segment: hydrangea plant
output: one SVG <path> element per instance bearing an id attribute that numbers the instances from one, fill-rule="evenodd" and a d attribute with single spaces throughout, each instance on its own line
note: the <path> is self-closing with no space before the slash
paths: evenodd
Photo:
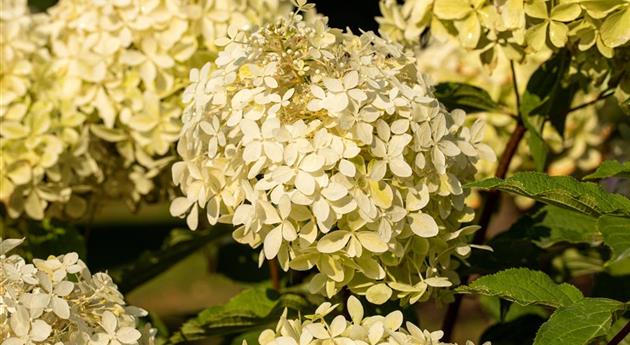
<path id="1" fill-rule="evenodd" d="M 200 341 L 270 345 L 362 345 L 393 344 L 448 345 L 452 342 L 549 345 L 622 345 L 630 332 L 628 282 L 630 271 L 630 199 L 612 191 L 628 192 L 628 119 L 617 113 L 628 106 L 628 0 L 522 1 L 383 0 L 380 34 L 335 29 L 304 0 L 291 0 L 296 12 L 283 0 L 62 0 L 43 14 L 29 14 L 26 1 L 3 0 L 0 10 L 0 150 L 0 236 L 27 239 L 0 241 L 0 344 L 172 345 Z M 137 242 L 131 239 L 144 217 L 127 224 L 123 237 L 76 219 L 108 197 L 134 205 L 168 195 L 171 213 L 192 229 L 173 229 L 159 248 L 156 241 L 166 229 L 160 224 Z M 153 327 L 141 320 L 148 312 L 125 304 L 124 293 L 137 304 L 157 289 L 168 292 L 169 306 L 181 294 L 193 314 L 164 320 L 151 313 Z M 235 293 L 226 303 L 207 306 L 195 303 L 188 279 L 196 275 L 220 273 L 238 292 L 211 285 L 211 299 Z M 502 192 L 531 199 L 538 204 L 527 212 L 502 201 Z M 475 304 L 465 310 L 478 332 L 457 321 L 461 305 Z M 586 176 L 565 176 L 575 167 L 592 170 L 602 157 L 609 158 Z M 110 270 L 92 275 L 78 255 Z M 519 151 L 523 137 L 537 171 L 516 172 L 529 168 L 529 157 Z M 484 191 L 475 210 L 468 199 L 472 187 Z M 187 278 L 171 290 L 163 284 L 174 276 Z M 491 165 L 496 176 L 478 181 Z M 610 136 L 594 133 L 612 123 Z M 442 314 L 444 308 L 443 326 L 432 325 Z M 270 270 L 255 270 L 267 261 Z M 501 153 L 495 163 L 493 149 Z"/>

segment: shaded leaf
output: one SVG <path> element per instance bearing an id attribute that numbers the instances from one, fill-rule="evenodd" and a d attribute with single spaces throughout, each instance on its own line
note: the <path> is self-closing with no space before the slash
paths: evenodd
<path id="1" fill-rule="evenodd" d="M 548 306 L 556 308 L 562 306 L 567 306 L 583 298 L 582 294 L 578 289 L 567 283 L 557 284 L 548 276 L 544 273 L 523 268 L 512 268 L 490 275 L 484 276 L 474 281 L 467 286 L 457 288 L 458 292 L 478 294 L 490 296 L 495 296 L 524 305 L 536 304 Z"/>
<path id="2" fill-rule="evenodd" d="M 266 327 L 272 327 L 278 320 L 285 308 L 295 311 L 303 311 L 311 306 L 304 297 L 292 293 L 280 294 L 274 290 L 261 287 L 256 287 L 242 291 L 225 305 L 211 307 L 199 313 L 196 317 L 185 322 L 180 328 L 170 339 L 169 343 L 174 344 L 207 338 L 213 336 L 248 332 L 257 329 L 262 329 Z"/>
<path id="3" fill-rule="evenodd" d="M 481 336 L 480 341 L 482 343 L 489 341 L 494 345 L 528 345 L 533 343 L 536 333 L 539 328 L 545 321 L 545 319 L 538 315 L 530 315 L 532 314 L 522 316 L 512 321 L 504 323 L 497 323 L 488 328 Z"/>
<path id="4" fill-rule="evenodd" d="M 522 267 L 526 268 L 537 269 L 541 267 L 541 259 L 545 256 L 543 250 L 532 242 L 532 238 L 539 238 L 535 233 L 534 220 L 529 216 L 523 216 L 516 221 L 508 230 L 497 235 L 490 239 L 487 244 L 493 248 L 493 252 L 478 250 L 472 252 L 471 257 L 467 260 L 470 264 L 470 267 L 463 266 L 464 270 L 461 274 L 479 274 L 486 275 L 510 268 L 515 267 Z"/>
<path id="5" fill-rule="evenodd" d="M 524 217 L 531 217 L 532 221 L 532 233 L 535 234 L 535 240 L 538 245 L 545 248 L 553 245 L 559 242 L 580 243 L 592 243 L 602 239 L 597 230 L 597 219 L 582 213 L 550 205 L 546 205 L 533 215 Z"/>
<path id="6" fill-rule="evenodd" d="M 623 327 L 627 325 L 630 321 L 630 319 L 629 319 L 625 317 L 621 317 L 615 322 L 613 324 L 609 330 L 607 334 L 606 339 L 608 341 L 612 340 L 621 330 Z M 630 336 L 626 336 L 625 338 L 620 341 L 618 345 L 630 345 Z"/>
<path id="7" fill-rule="evenodd" d="M 469 113 L 488 111 L 496 110 L 498 106 L 486 91 L 481 88 L 469 84 L 454 82 L 444 82 L 436 85 L 435 88 L 434 93 L 437 99 L 449 110 L 457 109 L 461 109 Z"/>
<path id="8" fill-rule="evenodd" d="M 611 248 L 613 255 L 612 262 L 630 259 L 630 217 L 603 216 L 598 219 L 597 225 L 604 238 L 604 242 Z"/>
<path id="9" fill-rule="evenodd" d="M 602 162 L 595 172 L 584 177 L 583 180 L 594 180 L 607 178 L 612 177 L 619 177 L 630 178 L 630 161 L 623 163 L 613 160 L 607 160 Z"/>
<path id="10" fill-rule="evenodd" d="M 596 184 L 587 182 L 580 182 L 569 176 L 549 176 L 543 173 L 533 172 L 520 172 L 504 180 L 497 178 L 491 178 L 468 184 L 468 187 L 474 187 L 486 190 L 496 189 L 529 197 L 541 202 L 563 208 L 580 212 L 595 217 L 607 214 L 613 214 L 630 215 L 630 200 L 621 195 L 607 192 Z"/>
<path id="11" fill-rule="evenodd" d="M 61 224 L 48 220 L 44 220 L 41 222 L 29 221 L 26 239 L 26 245 L 31 254 L 35 257 L 45 258 L 51 255 L 61 255 L 70 252 L 76 252 L 82 259 L 86 259 L 86 244 L 85 239 L 73 225 L 69 224 Z"/>
<path id="12" fill-rule="evenodd" d="M 148 251 L 144 253 L 135 261 L 113 270 L 109 272 L 117 284 L 121 293 L 126 293 L 143 284 L 193 253 L 211 242 L 223 237 L 231 232 L 231 228 L 224 226 L 218 226 L 214 228 L 206 231 L 173 230 L 171 234 L 171 238 L 166 240 L 161 249 L 156 251 Z"/>
<path id="13" fill-rule="evenodd" d="M 527 140 L 528 147 L 534 161 L 534 164 L 537 171 L 544 171 L 546 166 L 547 156 L 548 158 L 549 148 L 542 136 L 542 132 L 545 122 L 542 117 L 531 118 L 527 115 L 522 115 L 523 121 L 528 133 Z"/>
<path id="14" fill-rule="evenodd" d="M 521 98 L 519 113 L 523 122 L 529 133 L 528 144 L 538 171 L 543 171 L 545 167 L 549 149 L 542 136 L 542 132 L 545 122 L 549 120 L 559 133 L 563 134 L 565 120 L 575 91 L 573 86 L 563 87 L 562 81 L 568 70 L 570 58 L 570 52 L 566 49 L 562 49 L 542 64 L 531 76 Z"/>
<path id="15" fill-rule="evenodd" d="M 595 338 L 606 335 L 614 321 L 616 314 L 620 311 L 624 310 L 624 304 L 620 302 L 608 299 L 600 298 L 586 298 L 573 304 L 560 308 L 553 313 L 548 321 L 543 324 L 539 330 L 534 341 L 534 345 L 587 345 Z"/>

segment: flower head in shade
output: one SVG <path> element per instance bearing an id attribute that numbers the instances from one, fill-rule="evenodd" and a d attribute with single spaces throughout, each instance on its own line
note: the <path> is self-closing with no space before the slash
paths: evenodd
<path id="1" fill-rule="evenodd" d="M 345 344 L 364 344 L 437 345 L 454 345 L 440 341 L 444 333 L 440 331 L 433 331 L 423 330 L 412 323 L 404 320 L 402 312 L 397 310 L 385 315 L 365 316 L 363 307 L 356 297 L 352 296 L 348 299 L 346 308 L 351 319 L 347 319 L 344 315 L 337 315 L 328 322 L 324 317 L 329 316 L 336 306 L 326 302 L 319 306 L 314 315 L 305 316 L 305 320 L 287 318 L 286 313 L 280 319 L 275 329 L 267 329 L 260 334 L 258 340 L 261 345 L 319 345 L 331 342 Z M 474 345 L 471 341 L 467 341 L 465 345 Z M 482 345 L 490 345 L 489 341 Z"/>
<path id="2" fill-rule="evenodd" d="M 234 239 L 260 250 L 260 260 L 278 258 L 282 269 L 306 270 L 316 267 L 318 272 L 311 282 L 311 289 L 331 295 L 346 285 L 378 304 L 392 298 L 402 298 L 412 302 L 428 297 L 426 290 L 450 285 L 457 277 L 451 271 L 450 256 L 458 250 L 466 256 L 468 248 L 460 237 L 474 229 L 459 230 L 460 222 L 471 220 L 472 212 L 463 202 L 468 192 L 462 185 L 475 174 L 474 164 L 480 159 L 494 159 L 492 151 L 481 142 L 482 123 L 478 122 L 469 127 L 463 126 L 465 114 L 459 110 L 449 112 L 437 101 L 410 53 L 367 32 L 359 36 L 328 27 L 324 17 L 305 22 L 299 13 L 255 30 L 230 30 L 216 61 L 190 73 L 191 83 L 185 91 L 186 108 L 178 148 L 181 160 L 173 165 L 173 179 L 185 195 L 172 201 L 171 214 L 186 218 L 190 229 L 197 229 L 201 209 L 211 224 L 221 222 L 235 224 Z"/>
<path id="3" fill-rule="evenodd" d="M 58 256 L 51 256 L 46 259 L 35 259 L 32 263 L 28 263 L 20 256 L 16 254 L 8 256 L 8 252 L 19 245 L 24 240 L 12 239 L 0 240 L 0 275 L 3 279 L 0 294 L 0 332 L 4 337 L 2 345 L 11 345 L 41 343 L 52 344 L 66 343 L 95 345 L 108 344 L 153 344 L 155 333 L 149 326 L 144 336 L 138 329 L 140 317 L 147 316 L 146 310 L 126 305 L 120 292 L 107 274 L 99 273 L 92 275 L 76 253 L 70 253 Z"/>

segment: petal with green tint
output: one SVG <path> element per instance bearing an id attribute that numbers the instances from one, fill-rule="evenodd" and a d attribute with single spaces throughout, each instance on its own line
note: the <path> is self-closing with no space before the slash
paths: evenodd
<path id="1" fill-rule="evenodd" d="M 587 11 L 588 15 L 596 19 L 601 19 L 605 17 L 609 13 L 617 9 L 621 3 L 619 0 L 592 0 L 588 1 L 583 1 L 579 4 Z"/>
<path id="2" fill-rule="evenodd" d="M 545 2 L 539 0 L 525 5 L 525 13 L 529 16 L 534 18 L 543 19 L 547 19 L 548 17 L 548 12 L 547 7 Z"/>
<path id="3" fill-rule="evenodd" d="M 626 43 L 630 40 L 630 6 L 629 6 L 611 15 L 605 20 L 600 29 L 602 39 L 606 46 L 614 48 Z"/>
<path id="4" fill-rule="evenodd" d="M 481 32 L 481 28 L 477 14 L 473 12 L 463 20 L 455 22 L 455 25 L 458 30 L 459 39 L 462 45 L 467 48 L 475 48 L 479 40 Z"/>
<path id="5" fill-rule="evenodd" d="M 530 47 L 534 49 L 535 51 L 539 51 L 543 49 L 545 45 L 548 22 L 544 22 L 533 26 L 529 28 L 526 34 L 526 39 Z"/>
<path id="6" fill-rule="evenodd" d="M 438 17 L 442 19 L 451 20 L 462 19 L 472 11 L 472 9 L 467 1 L 457 0 L 436 0 L 434 4 L 433 13 Z"/>
<path id="7" fill-rule="evenodd" d="M 567 42 L 567 38 L 568 28 L 564 23 L 551 21 L 549 25 L 549 36 L 550 40 L 555 47 L 560 48 L 564 46 Z"/>
<path id="8" fill-rule="evenodd" d="M 574 3 L 564 3 L 556 6 L 551 10 L 551 18 L 557 21 L 568 22 L 573 20 L 577 18 L 581 14 L 582 10 L 578 4 Z"/>

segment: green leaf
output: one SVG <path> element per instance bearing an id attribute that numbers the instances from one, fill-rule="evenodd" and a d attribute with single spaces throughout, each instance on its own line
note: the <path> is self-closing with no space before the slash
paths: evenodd
<path id="1" fill-rule="evenodd" d="M 612 261 L 613 262 L 624 260 L 630 258 L 630 217 L 603 216 L 598 219 L 597 225 L 604 238 L 604 242 L 611 248 L 613 254 Z"/>
<path id="2" fill-rule="evenodd" d="M 533 215 L 524 217 L 530 217 L 532 221 L 530 226 L 532 227 L 531 232 L 537 237 L 535 242 L 542 247 L 546 248 L 560 242 L 579 243 L 592 243 L 602 239 L 597 229 L 597 219 L 582 213 L 550 205 L 546 205 Z"/>
<path id="3" fill-rule="evenodd" d="M 526 268 L 537 269 L 541 267 L 540 259 L 546 255 L 541 248 L 533 243 L 532 238 L 539 238 L 533 232 L 535 223 L 530 216 L 523 216 L 516 221 L 508 230 L 497 235 L 490 239 L 487 244 L 493 248 L 493 252 L 478 250 L 472 252 L 471 256 L 468 260 L 471 266 L 463 266 L 463 274 L 479 274 L 486 275 L 510 268 L 515 267 L 522 267 Z"/>
<path id="4" fill-rule="evenodd" d="M 546 121 L 550 121 L 556 130 L 562 135 L 564 131 L 564 125 L 575 91 L 575 85 L 564 87 L 562 81 L 568 70 L 570 58 L 569 50 L 562 49 L 545 62 L 533 73 L 521 98 L 519 113 L 523 122 L 529 133 L 528 144 L 538 171 L 543 171 L 545 167 L 549 149 L 542 136 L 542 130 Z"/>
<path id="5" fill-rule="evenodd" d="M 34 258 L 45 258 L 51 255 L 59 255 L 71 252 L 76 252 L 84 261 L 86 258 L 86 245 L 85 238 L 73 224 L 62 224 L 58 222 L 47 219 L 39 221 L 20 219 L 10 219 L 0 215 L 0 237 L 5 238 L 23 238 L 26 240 L 11 252 L 24 257 L 28 262 Z"/>
<path id="6" fill-rule="evenodd" d="M 281 295 L 274 290 L 261 287 L 256 287 L 245 290 L 233 298 L 225 305 L 211 307 L 199 313 L 196 317 L 185 322 L 177 332 L 170 338 L 169 343 L 174 344 L 207 338 L 213 336 L 248 332 L 257 329 L 262 330 L 267 327 L 272 327 L 278 320 L 285 308 L 295 311 L 302 311 L 310 306 L 306 299 L 298 294 L 288 293 Z"/>
<path id="7" fill-rule="evenodd" d="M 627 325 L 630 321 L 630 319 L 623 317 L 621 317 L 612 325 L 607 334 L 606 339 L 608 341 L 612 340 L 621 330 L 623 327 Z M 621 340 L 618 345 L 630 345 L 630 336 L 626 336 L 625 338 Z"/>
<path id="8" fill-rule="evenodd" d="M 541 202 L 563 208 L 580 212 L 595 217 L 602 215 L 630 215 L 630 200 L 621 195 L 606 192 L 597 184 L 586 182 L 580 182 L 569 176 L 549 176 L 543 173 L 533 172 L 520 172 L 504 180 L 497 178 L 491 178 L 471 183 L 466 186 L 487 190 L 496 189 L 529 197 Z"/>
<path id="9" fill-rule="evenodd" d="M 528 305 L 524 306 L 504 300 L 498 297 L 490 296 L 479 296 L 479 303 L 481 306 L 485 315 L 491 319 L 498 322 L 505 323 L 511 322 L 526 315 L 536 315 L 543 318 L 548 318 L 548 307 L 537 305 Z M 507 311 L 505 311 L 503 316 L 501 313 L 505 304 L 507 304 Z"/>
<path id="10" fill-rule="evenodd" d="M 28 221 L 28 229 L 26 235 L 26 246 L 34 258 L 44 258 L 50 255 L 59 255 L 71 252 L 76 252 L 82 259 L 86 259 L 86 246 L 85 239 L 73 225 L 69 224 L 60 224 L 47 219 L 40 222 L 32 221 Z"/>
<path id="11" fill-rule="evenodd" d="M 542 325 L 535 338 L 534 345 L 587 345 L 594 339 L 601 336 L 605 336 L 612 325 L 618 312 L 624 310 L 624 304 L 620 302 L 608 299 L 600 298 L 586 298 L 573 304 L 557 309 L 552 315 L 549 320 Z"/>
<path id="12" fill-rule="evenodd" d="M 143 284 L 163 272 L 199 249 L 212 242 L 223 237 L 231 232 L 231 228 L 224 226 L 218 226 L 212 229 L 204 231 L 195 231 L 175 229 L 171 234 L 171 238 L 166 240 L 161 249 L 156 251 L 148 251 L 144 253 L 135 261 L 110 271 L 109 273 L 117 284 L 121 293 L 126 293 Z"/>
<path id="13" fill-rule="evenodd" d="M 556 308 L 569 305 L 583 298 L 582 294 L 577 288 L 567 283 L 557 284 L 548 276 L 544 273 L 523 268 L 513 268 L 490 275 L 484 276 L 474 281 L 467 286 L 457 288 L 458 292 L 478 294 L 490 296 L 495 296 L 524 305 L 536 304 L 548 306 Z"/>
<path id="14" fill-rule="evenodd" d="M 480 344 L 489 341 L 494 345 L 514 345 L 531 344 L 534 340 L 536 333 L 540 326 L 544 323 L 545 319 L 538 315 L 530 315 L 532 314 L 522 316 L 510 322 L 494 324 L 484 332 L 480 339 Z"/>
<path id="15" fill-rule="evenodd" d="M 630 178 L 630 161 L 623 163 L 613 160 L 607 160 L 602 162 L 595 172 L 591 174 L 584 177 L 583 180 L 594 180 L 607 178 L 612 177 L 617 177 Z"/>
<path id="16" fill-rule="evenodd" d="M 537 171 L 544 171 L 546 166 L 547 159 L 549 151 L 549 148 L 542 136 L 542 133 L 545 121 L 543 117 L 531 117 L 528 115 L 522 115 L 523 123 L 527 130 L 528 134 L 527 139 L 528 147 L 534 161 L 534 164 Z"/>
<path id="17" fill-rule="evenodd" d="M 443 82 L 445 83 L 440 83 L 435 86 L 435 96 L 448 110 L 458 109 L 462 109 L 467 112 L 470 113 L 496 110 L 498 106 L 486 91 L 478 87 L 469 84 L 454 82 Z"/>

